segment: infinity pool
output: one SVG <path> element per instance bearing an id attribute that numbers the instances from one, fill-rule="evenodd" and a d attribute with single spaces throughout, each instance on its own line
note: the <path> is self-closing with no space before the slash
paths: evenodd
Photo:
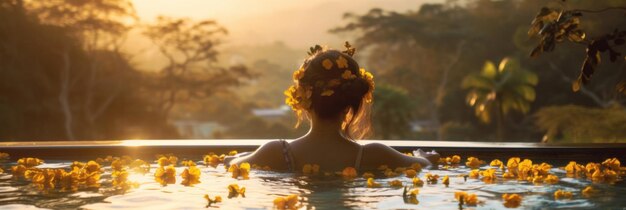
<path id="1" fill-rule="evenodd" d="M 367 180 L 362 177 L 363 172 L 359 172 L 356 178 L 348 179 L 334 173 L 307 175 L 300 173 L 281 173 L 256 169 L 250 170 L 249 179 L 233 178 L 224 166 L 220 164 L 216 167 L 204 166 L 203 155 L 186 153 L 174 154 L 181 160 L 187 159 L 195 162 L 200 170 L 200 183 L 193 186 L 184 186 L 179 183 L 183 180 L 180 175 L 187 166 L 176 165 L 176 184 L 163 185 L 155 180 L 155 172 L 158 167 L 155 157 L 138 156 L 150 163 L 150 169 L 144 174 L 129 170 L 128 180 L 137 184 L 126 191 L 113 190 L 110 163 L 103 162 L 99 188 L 83 189 L 73 192 L 63 192 L 56 190 L 42 192 L 28 180 L 12 178 L 10 169 L 16 162 L 17 157 L 10 152 L 11 148 L 1 148 L 9 151 L 11 159 L 0 162 L 0 167 L 6 172 L 0 175 L 0 209 L 34 209 L 38 208 L 57 209 L 198 209 L 211 208 L 234 209 L 274 209 L 274 200 L 278 197 L 294 194 L 298 195 L 298 207 L 306 209 L 452 209 L 509 209 L 504 206 L 502 195 L 515 193 L 522 196 L 521 204 L 517 209 L 623 209 L 626 204 L 626 186 L 621 177 L 609 182 L 595 182 L 584 177 L 567 176 L 563 168 L 568 162 L 557 158 L 551 159 L 532 159 L 534 164 L 545 162 L 553 166 L 548 171 L 560 178 L 555 184 L 535 183 L 531 181 L 503 178 L 502 169 L 488 165 L 493 155 L 474 156 L 486 162 L 479 167 L 480 172 L 494 167 L 496 179 L 492 182 L 485 182 L 481 177 L 477 179 L 467 177 L 471 170 L 465 163 L 469 155 L 461 154 L 461 163 L 448 166 L 442 166 L 437 169 L 424 169 L 416 175 L 424 182 L 423 186 L 414 186 L 413 180 L 401 172 L 396 176 L 388 177 L 381 171 L 370 171 L 375 175 L 374 182 L 381 183 L 381 187 L 367 187 Z M 92 158 L 81 159 L 69 158 L 44 159 L 45 163 L 35 168 L 60 168 L 68 170 L 73 161 L 87 161 Z M 462 205 L 455 198 L 455 194 L 458 190 L 477 195 L 478 204 L 474 206 Z M 391 187 L 391 180 L 397 180 L 409 190 L 418 188 L 419 192 L 412 201 L 403 195 L 404 187 Z M 244 197 L 240 196 L 229 198 L 229 184 L 235 184 L 246 188 Z M 554 192 L 561 189 L 572 193 L 571 199 L 555 199 Z M 208 206 L 204 194 L 222 197 L 222 201 Z M 437 183 L 427 183 L 426 174 L 438 175 Z M 594 193 L 583 195 L 582 190 L 590 185 L 594 188 Z M 442 179 L 446 174 L 449 178 L 449 185 L 445 186 Z M 497 157 L 505 164 L 510 156 Z M 524 154 L 511 154 L 518 157 L 527 158 Z M 447 156 L 445 149 L 440 149 L 442 155 Z M 576 160 L 582 165 L 588 162 Z M 77 156 L 85 158 L 85 153 Z M 51 154 L 40 154 L 45 157 Z"/>

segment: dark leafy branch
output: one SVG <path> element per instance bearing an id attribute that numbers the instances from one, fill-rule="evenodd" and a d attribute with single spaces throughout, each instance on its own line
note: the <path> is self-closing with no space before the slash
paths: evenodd
<path id="1" fill-rule="evenodd" d="M 626 10 L 626 7 L 610 7 L 598 10 L 585 10 L 581 9 L 567 10 L 555 9 L 543 7 L 535 17 L 527 34 L 532 37 L 539 37 L 540 41 L 530 54 L 531 57 L 536 57 L 545 52 L 552 52 L 555 48 L 556 44 L 568 40 L 573 43 L 586 45 L 586 56 L 581 67 L 580 73 L 577 79 L 572 85 L 572 90 L 576 92 L 580 90 L 581 86 L 589 83 L 597 67 L 601 62 L 601 53 L 608 53 L 610 62 L 617 62 L 622 54 L 615 49 L 618 46 L 624 45 L 626 36 L 626 30 L 615 29 L 614 31 L 595 38 L 589 38 L 583 29 L 580 28 L 581 22 L 580 20 L 584 13 L 599 13 L 611 10 Z"/>

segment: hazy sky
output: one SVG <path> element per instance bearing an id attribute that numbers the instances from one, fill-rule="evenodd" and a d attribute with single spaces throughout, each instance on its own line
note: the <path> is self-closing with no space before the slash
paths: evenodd
<path id="1" fill-rule="evenodd" d="M 329 0 L 313 1 L 279 0 L 134 0 L 135 7 L 142 21 L 149 22 L 159 15 L 163 15 L 175 17 L 189 17 L 195 19 L 215 19 L 230 31 L 226 41 L 230 44 L 262 44 L 277 41 L 282 41 L 293 47 L 300 48 L 317 44 L 341 45 L 344 38 L 348 40 L 352 37 L 341 37 L 327 33 L 328 29 L 345 24 L 342 17 L 345 12 L 350 12 L 362 14 L 375 7 L 390 10 L 400 11 L 417 10 L 422 3 L 435 2 L 440 2 L 444 0 Z"/>

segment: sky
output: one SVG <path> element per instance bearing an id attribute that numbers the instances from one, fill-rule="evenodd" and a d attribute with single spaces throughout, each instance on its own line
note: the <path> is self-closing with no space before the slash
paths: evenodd
<path id="1" fill-rule="evenodd" d="M 352 37 L 343 37 L 339 35 L 329 34 L 327 30 L 347 23 L 342 19 L 344 12 L 350 12 L 362 15 L 372 8 L 378 8 L 403 12 L 409 10 L 417 10 L 422 3 L 443 2 L 443 0 L 323 0 L 317 1 L 273 0 L 135 0 L 133 2 L 139 17 L 144 22 L 150 22 L 160 15 L 175 17 L 187 17 L 198 20 L 205 19 L 214 19 L 229 30 L 229 34 L 225 40 L 227 44 L 236 45 L 247 45 L 264 44 L 279 41 L 286 43 L 289 47 L 301 48 L 317 44 L 328 45 L 339 45 Z"/>

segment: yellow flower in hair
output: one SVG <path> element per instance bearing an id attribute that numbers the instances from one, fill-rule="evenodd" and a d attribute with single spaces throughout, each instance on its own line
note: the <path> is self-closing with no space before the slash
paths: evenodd
<path id="1" fill-rule="evenodd" d="M 338 59 L 336 61 L 338 68 L 348 68 L 348 62 L 344 57 L 340 55 Z"/>
<path id="2" fill-rule="evenodd" d="M 356 77 L 356 75 L 352 74 L 353 73 L 349 70 L 345 70 L 342 74 L 343 75 L 341 75 L 343 79 L 347 80 L 351 79 L 355 79 Z"/>
<path id="3" fill-rule="evenodd" d="M 305 72 L 303 68 L 301 68 L 297 70 L 293 73 L 293 80 L 296 81 L 297 81 L 303 78 Z"/>
<path id="4" fill-rule="evenodd" d="M 321 94 L 321 96 L 332 96 L 334 93 L 334 91 L 332 90 L 324 90 Z"/>
<path id="5" fill-rule="evenodd" d="M 322 63 L 322 65 L 326 70 L 330 70 L 333 66 L 333 62 L 332 61 L 328 59 L 324 59 Z"/>

